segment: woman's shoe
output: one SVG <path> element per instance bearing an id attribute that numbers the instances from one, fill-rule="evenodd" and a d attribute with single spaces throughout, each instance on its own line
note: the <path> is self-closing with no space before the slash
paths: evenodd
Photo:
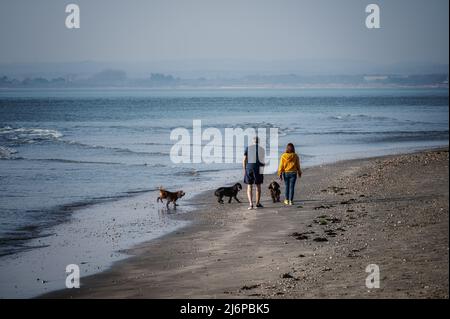
<path id="1" fill-rule="evenodd" d="M 285 205 L 289 205 L 289 201 L 286 199 L 285 198 L 284 203 Z"/>
<path id="2" fill-rule="evenodd" d="M 254 208 L 254 206 L 252 205 L 248 207 L 248 210 L 253 210 Z"/>
<path id="3" fill-rule="evenodd" d="M 293 205 L 294 205 L 293 201 L 289 201 L 288 205 L 292 206 Z"/>
<path id="4" fill-rule="evenodd" d="M 259 202 L 256 206 L 256 208 L 263 208 L 265 207 L 261 204 Z"/>

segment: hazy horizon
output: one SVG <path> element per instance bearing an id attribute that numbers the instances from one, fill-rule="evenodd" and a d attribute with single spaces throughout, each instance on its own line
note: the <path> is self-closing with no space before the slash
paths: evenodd
<path id="1" fill-rule="evenodd" d="M 381 29 L 370 30 L 365 27 L 365 6 L 374 1 L 349 0 L 341 1 L 309 0 L 286 0 L 281 2 L 274 0 L 257 1 L 253 0 L 240 1 L 196 0 L 187 1 L 173 0 L 137 0 L 132 3 L 114 0 L 89 1 L 85 0 L 72 1 L 80 6 L 81 16 L 81 28 L 69 30 L 64 24 L 67 15 L 64 10 L 67 3 L 55 0 L 45 0 L 31 3 L 25 0 L 3 1 L 0 5 L 0 39 L 3 47 L 0 53 L 0 63 L 70 62 L 83 61 L 126 62 L 146 62 L 170 60 L 271 60 L 359 60 L 371 63 L 425 62 L 448 64 L 449 46 L 448 10 L 450 3 L 446 0 L 424 1 L 420 0 L 375 1 L 381 7 Z"/>
<path id="2" fill-rule="evenodd" d="M 0 76 L 8 76 L 14 78 L 41 77 L 49 78 L 61 76 L 74 75 L 88 77 L 106 70 L 117 70 L 124 71 L 129 78 L 146 78 L 152 73 L 161 73 L 183 78 L 240 78 L 253 75 L 264 76 L 270 76 L 294 74 L 304 76 L 362 75 L 367 74 L 408 75 L 437 74 L 448 74 L 448 64 L 410 63 L 384 64 L 369 64 L 359 61 L 321 61 L 317 60 L 299 61 L 267 61 L 235 60 L 211 60 L 205 61 L 198 60 L 194 61 L 162 61 L 151 63 L 142 63 L 104 62 L 86 61 L 61 63 L 22 63 L 0 64 Z"/>

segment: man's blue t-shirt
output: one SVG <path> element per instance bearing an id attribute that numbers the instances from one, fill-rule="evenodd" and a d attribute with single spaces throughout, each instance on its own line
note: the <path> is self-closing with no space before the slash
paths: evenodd
<path id="1" fill-rule="evenodd" d="M 262 166 L 264 166 L 264 162 L 265 152 L 263 148 L 256 144 L 252 145 L 251 145 L 246 148 L 244 154 L 247 158 L 247 169 L 252 169 L 259 168 Z"/>

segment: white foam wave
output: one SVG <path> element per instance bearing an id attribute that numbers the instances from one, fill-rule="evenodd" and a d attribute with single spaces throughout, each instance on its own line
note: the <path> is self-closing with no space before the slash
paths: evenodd
<path id="1" fill-rule="evenodd" d="M 16 150 L 11 148 L 0 146 L 0 159 L 12 159 L 16 156 L 13 155 L 17 153 L 17 151 Z"/>
<path id="2" fill-rule="evenodd" d="M 63 135 L 62 133 L 56 130 L 49 129 L 33 128 L 13 128 L 9 126 L 5 126 L 0 128 L 0 138 L 3 142 L 19 144 L 23 144 L 49 140 L 56 140 L 62 137 Z"/>

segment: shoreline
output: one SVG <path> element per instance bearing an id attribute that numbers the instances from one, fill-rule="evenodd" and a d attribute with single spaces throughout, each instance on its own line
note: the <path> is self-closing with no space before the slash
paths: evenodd
<path id="1" fill-rule="evenodd" d="M 203 290 L 199 287 L 195 289 L 196 283 L 182 275 L 187 273 L 188 269 L 192 269 L 193 277 L 197 277 L 202 268 L 207 273 L 205 281 L 210 281 L 211 276 L 219 278 L 212 281 L 219 287 L 224 278 L 210 273 L 207 268 L 211 267 L 216 270 L 221 270 L 220 264 L 226 260 L 227 252 L 214 262 L 211 258 L 199 257 L 199 252 L 212 249 L 216 253 L 220 247 L 249 231 L 255 223 L 259 223 L 259 213 L 266 215 L 270 210 L 276 215 L 284 215 L 283 210 L 290 210 L 281 205 L 273 207 L 267 202 L 266 209 L 248 212 L 245 204 L 227 204 L 220 206 L 214 204 L 215 199 L 209 193 L 204 192 L 192 198 L 189 202 L 193 202 L 193 211 L 177 215 L 175 220 L 191 221 L 187 226 L 152 240 L 122 251 L 131 257 L 115 262 L 108 270 L 81 279 L 82 288 L 75 290 L 61 290 L 38 296 L 38 298 L 70 298 L 74 297 L 115 298 L 127 297 L 136 298 L 208 297 L 226 298 L 233 297 L 263 297 L 267 295 L 260 292 L 263 285 L 252 280 L 246 276 L 242 276 L 240 283 L 243 289 L 224 292 L 205 288 L 208 292 L 199 293 Z M 404 155 L 390 155 L 366 159 L 347 160 L 305 169 L 305 175 L 316 174 L 324 170 L 335 170 L 340 167 L 363 167 L 369 163 L 400 157 L 413 157 L 419 154 L 442 152 L 448 153 L 448 148 L 439 148 L 426 151 L 417 152 Z M 170 278 L 177 277 L 184 283 L 173 286 L 173 279 L 164 281 L 164 277 L 169 275 L 172 270 Z M 272 277 L 273 268 L 270 272 L 262 271 L 260 281 Z M 284 236 L 285 247 L 289 247 L 291 236 Z M 122 281 L 129 277 L 137 288 L 131 290 L 132 284 Z M 270 297 L 284 297 L 292 295 L 283 292 Z M 162 246 L 167 246 L 173 249 L 168 253 L 164 253 Z M 267 191 L 264 186 L 263 196 L 265 204 L 267 201 Z M 311 205 L 315 202 L 305 200 L 303 206 Z M 136 284 L 137 279 L 142 279 L 146 284 Z M 253 294 L 244 294 L 248 287 L 258 286 L 247 290 Z M 245 193 L 241 192 L 239 196 L 244 201 Z M 200 233 L 203 240 L 197 239 L 196 233 Z M 257 256 L 257 259 L 264 260 L 266 256 Z M 182 295 L 185 289 L 191 292 L 186 295 Z M 295 278 L 289 270 L 285 274 Z M 189 289 L 180 285 L 194 285 Z M 157 262 L 162 258 L 167 264 Z M 325 213 L 329 212 L 331 208 L 324 208 Z M 297 259 L 297 257 L 291 256 L 287 259 Z M 146 291 L 152 285 L 152 292 Z M 270 221 L 276 225 L 277 219 Z M 171 289 L 179 292 L 171 294 Z M 266 187 L 270 178 L 266 178 Z M 445 235 L 448 239 L 448 227 Z M 246 264 L 245 258 L 240 262 Z M 190 250 L 195 246 L 198 250 Z M 447 264 L 447 280 L 448 278 L 448 262 Z M 447 208 L 448 206 L 448 191 L 447 193 Z M 231 266 L 237 266 L 235 261 Z M 296 194 L 303 196 L 310 194 Z M 288 256 L 293 253 L 287 252 Z M 301 281 L 296 278 L 295 282 Z"/>
<path id="2" fill-rule="evenodd" d="M 204 208 L 195 204 L 197 196 L 212 193 L 215 188 L 228 184 L 230 180 L 239 181 L 240 169 L 235 169 L 220 177 L 214 176 L 214 182 L 194 182 L 182 188 L 188 193 L 177 213 L 167 213 L 162 205 L 155 205 L 152 200 L 156 195 L 155 191 L 139 192 L 117 197 L 104 197 L 108 200 L 80 202 L 68 205 L 70 213 L 64 216 L 65 221 L 46 228 L 36 237 L 27 241 L 26 245 L 30 248 L 16 254 L 3 256 L 3 262 L 0 266 L 0 272 L 11 276 L 0 276 L 0 298 L 32 298 L 65 288 L 64 281 L 66 275 L 63 271 L 68 264 L 81 264 L 82 279 L 108 270 L 118 262 L 133 257 L 133 248 L 152 240 L 169 235 L 195 220 L 195 212 L 185 215 L 190 211 Z M 332 161 L 325 159 L 302 166 L 311 168 L 326 165 L 335 165 L 339 163 L 364 157 L 363 153 L 348 153 Z M 420 152 L 422 147 L 387 149 L 376 157 L 388 156 L 396 154 Z M 439 149 L 445 146 L 428 147 L 428 149 Z M 19 280 L 13 280 L 16 276 Z"/>
<path id="3" fill-rule="evenodd" d="M 176 218 L 173 210 L 168 214 L 164 206 L 156 203 L 157 190 L 144 191 L 97 202 L 91 201 L 66 205 L 66 207 L 77 207 L 65 216 L 65 221 L 44 229 L 43 233 L 27 242 L 29 249 L 13 254 L 3 256 L 3 261 L 0 265 L 0 298 L 35 298 L 43 294 L 64 289 L 66 276 L 65 269 L 68 264 L 79 264 L 81 278 L 98 274 L 111 268 L 115 263 L 129 258 L 128 250 L 138 245 L 172 233 L 177 230 L 182 228 L 190 222 L 181 216 Z M 177 216 L 185 214 L 195 209 L 190 203 L 195 194 L 204 192 L 211 187 L 209 182 L 201 187 L 194 188 L 189 185 L 185 203 L 178 210 Z"/>

